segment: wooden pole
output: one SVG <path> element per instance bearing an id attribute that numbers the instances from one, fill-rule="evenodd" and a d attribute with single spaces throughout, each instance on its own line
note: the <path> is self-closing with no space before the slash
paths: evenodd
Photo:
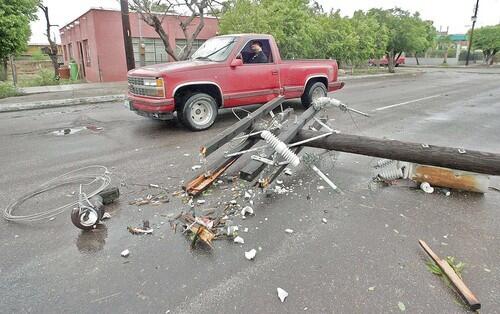
<path id="1" fill-rule="evenodd" d="M 431 145 L 398 141 L 346 134 L 332 134 L 332 135 L 306 143 L 305 146 L 320 148 L 344 152 L 397 160 L 410 162 L 421 164 L 454 169 L 492 175 L 500 175 L 500 154 Z M 300 141 L 312 138 L 317 136 L 322 133 L 305 130 L 301 130 L 293 141 Z"/>
<path id="2" fill-rule="evenodd" d="M 475 28 L 475 22 L 476 24 L 478 10 L 479 0 L 477 0 L 474 9 L 474 14 L 472 17 L 472 26 L 469 39 L 465 65 L 467 66 L 469 65 L 469 61 L 472 44 L 474 28 Z"/>
<path id="3" fill-rule="evenodd" d="M 134 58 L 132 41 L 131 36 L 131 30 L 129 16 L 129 11 L 128 0 L 120 0 L 121 7 L 122 21 L 123 35 L 125 51 L 126 58 L 127 70 L 129 71 L 135 68 L 135 62 Z"/>
<path id="4" fill-rule="evenodd" d="M 10 59 L 10 63 L 12 74 L 13 82 L 14 86 L 18 87 L 17 86 L 17 71 L 16 66 L 14 62 L 14 58 L 12 55 L 8 58 Z"/>
<path id="5" fill-rule="evenodd" d="M 476 297 L 454 270 L 448 263 L 447 261 L 439 258 L 432 250 L 423 240 L 419 240 L 419 244 L 430 257 L 449 279 L 459 294 L 467 303 L 470 309 L 475 311 L 480 309 L 481 305 L 479 301 Z"/>

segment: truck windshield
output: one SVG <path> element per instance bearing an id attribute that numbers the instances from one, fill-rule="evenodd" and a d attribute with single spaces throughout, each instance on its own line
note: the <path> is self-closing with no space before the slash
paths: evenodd
<path id="1" fill-rule="evenodd" d="M 235 37 L 215 37 L 208 40 L 192 55 L 191 59 L 196 60 L 224 61 L 230 53 L 236 41 Z"/>

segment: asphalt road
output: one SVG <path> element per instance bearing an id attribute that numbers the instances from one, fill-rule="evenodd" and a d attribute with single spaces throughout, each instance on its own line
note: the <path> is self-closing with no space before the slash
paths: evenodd
<path id="1" fill-rule="evenodd" d="M 482 303 L 482 313 L 500 313 L 500 193 L 492 191 L 483 196 L 453 191 L 449 197 L 404 187 L 381 187 L 370 184 L 372 158 L 346 154 L 327 155 L 320 165 L 346 194 L 341 195 L 316 188 L 324 183 L 300 165 L 293 175 L 282 178 L 292 192 L 267 198 L 259 194 L 255 199 L 255 216 L 245 219 L 235 218 L 234 223 L 250 230 L 239 234 L 246 240 L 242 246 L 225 240 L 216 241 L 214 250 L 201 247 L 191 250 L 187 239 L 179 233 L 174 234 L 168 224 L 169 217 L 189 208 L 173 195 L 169 204 L 137 206 L 129 205 L 129 201 L 158 191 L 144 186 L 151 183 L 164 185 L 172 192 L 179 190 L 183 179 L 192 176 L 191 166 L 199 163 L 197 154 L 199 146 L 236 121 L 231 112 L 223 112 L 213 129 L 200 133 L 192 133 L 181 127 L 147 120 L 128 111 L 119 103 L 0 114 L 0 202 L 2 209 L 17 197 L 52 178 L 80 167 L 96 164 L 108 166 L 114 185 L 120 185 L 122 194 L 119 202 L 109 207 L 112 218 L 92 233 L 81 232 L 71 224 L 68 213 L 60 214 L 55 220 L 29 224 L 11 223 L 0 219 L 0 313 L 7 313 L 329 313 L 400 313 L 400 302 L 408 313 L 463 313 L 467 311 L 447 284 L 426 269 L 426 257 L 416 241 L 423 238 L 441 256 L 454 256 L 465 263 L 463 278 Z M 427 69 L 426 73 L 404 77 L 353 81 L 335 95 L 355 108 L 372 113 L 373 117 L 368 119 L 332 110 L 328 113 L 334 128 L 350 133 L 480 150 L 500 153 L 500 70 Z M 75 197 L 67 187 L 29 201 L 21 212 L 59 205 Z M 198 213 L 234 198 L 227 190 L 214 188 L 203 205 L 195 207 Z M 136 236 L 127 232 L 126 226 L 140 226 L 145 218 L 154 226 L 154 235 Z M 74 134 L 58 136 L 53 131 L 90 126 Z M 278 286 L 290 293 L 284 304 L 279 301 L 276 291 Z M 255 261 L 245 260 L 244 252 L 254 248 L 258 250 Z M 127 259 L 119 255 L 124 248 L 131 251 Z M 490 185 L 500 186 L 499 177 L 493 177 Z M 299 113 L 301 108 L 296 101 L 291 104 Z M 294 234 L 284 233 L 285 228 L 293 228 Z"/>

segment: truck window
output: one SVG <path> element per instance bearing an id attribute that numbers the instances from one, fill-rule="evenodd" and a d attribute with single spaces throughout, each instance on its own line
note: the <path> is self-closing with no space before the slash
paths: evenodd
<path id="1" fill-rule="evenodd" d="M 261 63 L 273 63 L 274 61 L 270 44 L 268 39 L 253 39 L 248 42 L 241 51 L 239 55 L 242 59 L 244 64 Z M 255 54 L 252 49 L 252 44 L 256 43 L 256 42 L 261 44 L 262 50 L 266 58 L 265 62 L 253 62 L 253 57 L 254 59 Z"/>
<path id="2" fill-rule="evenodd" d="M 236 41 L 236 37 L 228 37 L 225 36 L 221 37 L 215 37 L 208 40 L 192 55 L 191 59 L 196 60 L 222 61 L 226 60 L 228 56 L 233 49 L 233 47 Z"/>

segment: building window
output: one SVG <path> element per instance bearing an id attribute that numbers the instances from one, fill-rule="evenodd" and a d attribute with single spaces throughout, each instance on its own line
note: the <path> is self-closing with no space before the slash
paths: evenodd
<path id="1" fill-rule="evenodd" d="M 179 55 L 186 49 L 187 41 L 186 39 L 176 39 L 176 54 Z M 195 39 L 193 42 L 192 49 L 190 52 L 191 53 L 187 56 L 189 57 L 206 41 L 204 40 Z"/>
<path id="2" fill-rule="evenodd" d="M 83 48 L 84 58 L 86 66 L 91 66 L 90 49 L 89 45 L 88 44 L 88 40 L 83 40 Z"/>
<path id="3" fill-rule="evenodd" d="M 141 66 L 162 63 L 168 62 L 168 57 L 166 52 L 165 47 L 161 39 L 157 38 L 142 38 L 142 42 L 141 42 L 140 38 L 132 38 L 134 57 L 136 64 Z M 140 42 L 143 45 L 140 48 Z"/>

